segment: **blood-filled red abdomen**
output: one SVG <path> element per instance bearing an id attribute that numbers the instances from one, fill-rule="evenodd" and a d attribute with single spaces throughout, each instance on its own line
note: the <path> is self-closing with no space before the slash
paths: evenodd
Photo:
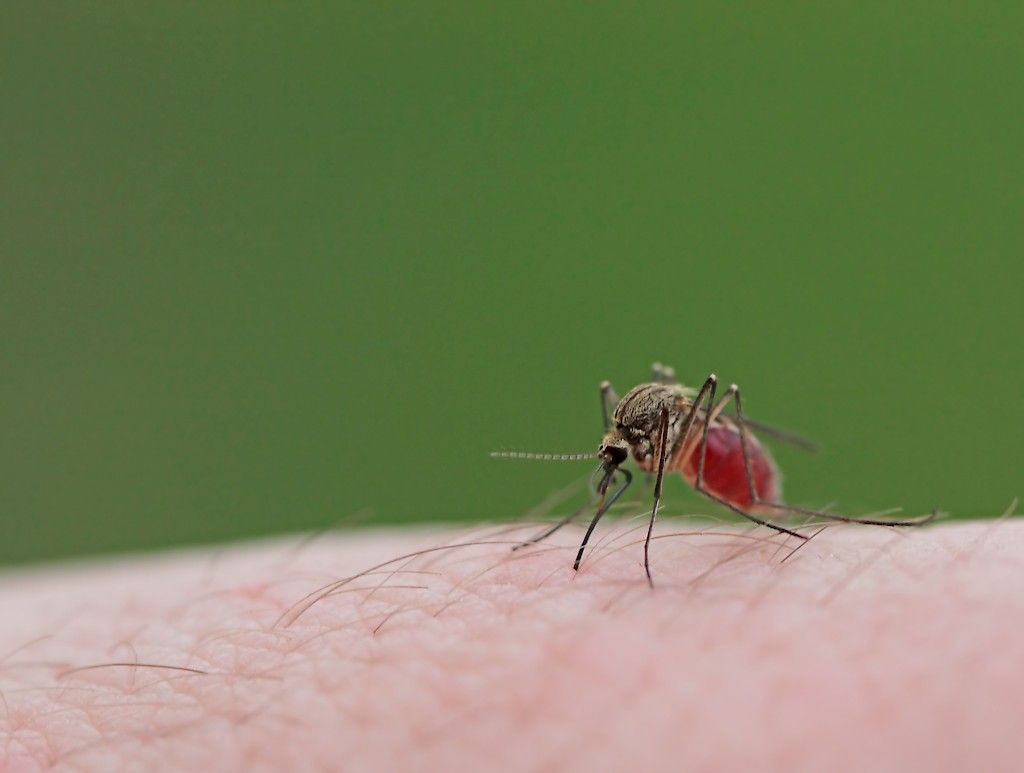
<path id="1" fill-rule="evenodd" d="M 705 488 L 718 496 L 739 507 L 746 508 L 752 505 L 743 459 L 740 432 L 729 427 L 714 427 L 709 429 L 703 479 Z M 758 496 L 762 501 L 779 502 L 781 495 L 781 484 L 778 469 L 768 453 L 753 436 L 748 434 L 748 447 L 752 474 Z M 695 483 L 699 461 L 699 444 L 684 464 L 682 474 L 691 485 Z"/>

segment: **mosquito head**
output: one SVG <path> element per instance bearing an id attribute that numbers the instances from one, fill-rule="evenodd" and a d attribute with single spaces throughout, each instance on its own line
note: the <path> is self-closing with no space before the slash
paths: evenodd
<path id="1" fill-rule="evenodd" d="M 677 410 L 677 406 L 685 397 L 685 389 L 677 384 L 652 383 L 639 384 L 628 392 L 617 405 L 612 417 L 613 427 L 603 440 L 600 457 L 606 447 L 625 445 L 626 450 L 630 452 L 641 468 L 649 471 L 654 462 L 655 443 L 662 414 L 667 409 L 671 412 Z M 610 453 L 621 453 L 616 450 Z"/>
<path id="2" fill-rule="evenodd" d="M 598 451 L 598 457 L 603 463 L 607 469 L 613 470 L 619 467 L 628 458 L 630 446 L 626 439 L 618 431 L 610 431 L 604 436 Z"/>

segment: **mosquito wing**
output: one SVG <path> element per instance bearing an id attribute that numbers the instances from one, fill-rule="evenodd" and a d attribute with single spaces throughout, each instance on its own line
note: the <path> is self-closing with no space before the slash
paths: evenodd
<path id="1" fill-rule="evenodd" d="M 807 452 L 816 453 L 821 450 L 821 446 L 814 441 L 794 433 L 757 421 L 743 417 L 745 425 L 759 435 L 778 442 L 783 443 Z"/>

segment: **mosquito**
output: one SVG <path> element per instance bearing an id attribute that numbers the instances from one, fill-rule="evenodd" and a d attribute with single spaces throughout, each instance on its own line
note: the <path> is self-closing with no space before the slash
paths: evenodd
<path id="1" fill-rule="evenodd" d="M 644 569 L 649 584 L 654 587 L 650 567 L 650 543 L 662 496 L 665 473 L 677 472 L 698 493 L 754 523 L 803 541 L 809 536 L 770 520 L 772 513 L 798 514 L 842 522 L 895 527 L 919 526 L 934 520 L 938 511 L 919 518 L 902 520 L 855 517 L 783 504 L 779 468 L 754 434 L 809 451 L 817 451 L 815 443 L 792 433 L 743 417 L 740 387 L 733 383 L 718 397 L 718 376 L 710 373 L 698 390 L 677 383 L 674 368 L 654 363 L 651 381 L 635 386 L 620 399 L 609 381 L 600 384 L 600 400 L 605 433 L 596 454 L 539 454 L 520 452 L 493 452 L 492 457 L 552 460 L 599 459 L 595 475 L 596 510 L 582 540 L 572 568 L 578 572 L 588 543 L 597 524 L 632 483 L 633 475 L 624 465 L 631 455 L 640 471 L 655 475 L 653 500 L 644 547 Z M 584 507 L 517 547 L 539 543 L 576 518 Z M 621 482 L 608 494 L 621 475 Z M 724 412 L 731 404 L 732 413 Z"/>

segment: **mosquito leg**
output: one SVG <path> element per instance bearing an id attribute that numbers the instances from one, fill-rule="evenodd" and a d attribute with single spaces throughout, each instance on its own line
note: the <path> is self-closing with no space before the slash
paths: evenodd
<path id="1" fill-rule="evenodd" d="M 798 532 L 754 515 L 733 504 L 704 488 L 702 481 L 700 485 L 695 484 L 694 488 L 698 493 L 757 524 L 767 527 L 779 533 L 795 537 L 801 540 L 805 540 L 809 537 Z"/>
<path id="2" fill-rule="evenodd" d="M 729 386 L 725 393 L 712 410 L 709 419 L 714 421 L 730 401 L 734 401 L 740 435 L 741 449 L 749 495 L 751 502 L 758 503 L 760 502 L 757 492 L 750 462 L 749 443 L 747 429 L 742 417 L 740 388 L 734 383 Z"/>
<path id="3" fill-rule="evenodd" d="M 515 545 L 510 550 L 517 551 L 521 549 L 540 542 L 551 536 L 559 530 L 573 521 L 585 510 L 591 506 L 594 502 L 588 502 L 569 515 L 563 518 L 544 531 L 522 542 Z"/>
<path id="4" fill-rule="evenodd" d="M 655 362 L 652 366 L 652 382 L 663 384 L 674 384 L 676 379 L 675 373 L 674 369 L 659 362 Z"/>
<path id="5" fill-rule="evenodd" d="M 688 441 L 690 432 L 694 424 L 698 412 L 701 408 L 702 404 L 706 402 L 709 407 L 713 403 L 718 377 L 714 374 L 709 374 L 691 405 L 690 410 L 683 421 L 679 436 L 675 443 L 675 448 L 685 448 Z"/>
<path id="6" fill-rule="evenodd" d="M 663 407 L 661 412 L 659 442 L 659 460 L 655 483 L 653 504 L 646 537 L 644 544 L 644 567 L 648 582 L 652 589 L 654 585 L 650 570 L 649 557 L 649 549 L 653 528 L 657 515 L 662 495 L 662 487 L 668 451 L 668 441 L 669 413 L 668 408 Z"/>
<path id="7" fill-rule="evenodd" d="M 619 403 L 619 398 L 610 382 L 606 380 L 600 384 L 600 393 L 601 405 L 604 429 L 607 433 L 611 426 L 611 419 L 615 406 Z"/>
<path id="8" fill-rule="evenodd" d="M 702 435 L 698 451 L 699 457 L 697 475 L 693 486 L 697 492 L 755 523 L 772 529 L 778 532 L 806 540 L 806 536 L 798 532 L 754 515 L 706 489 L 703 482 L 703 476 L 706 459 L 708 433 L 713 415 L 717 416 L 725 406 L 727 400 L 734 396 L 738 396 L 738 387 L 732 384 L 718 404 L 714 402 L 716 381 L 712 381 L 708 403 L 714 407 L 706 411 L 703 422 Z M 749 485 L 753 486 L 744 434 L 741 428 L 741 445 L 744 455 L 744 463 Z M 695 401 L 694 412 L 697 405 Z"/>
<path id="9" fill-rule="evenodd" d="M 757 492 L 750 461 L 748 432 L 743 414 L 740 388 L 734 383 L 712 411 L 712 416 L 717 416 L 724 408 L 728 400 L 733 399 L 735 404 L 735 419 L 740 431 L 741 445 L 745 472 L 751 501 L 758 506 L 784 512 L 796 513 L 843 522 L 894 527 L 899 526 L 920 526 L 933 520 L 939 515 L 936 511 L 920 518 L 901 520 L 862 518 L 803 508 L 762 500 Z"/>
<path id="10" fill-rule="evenodd" d="M 901 520 L 885 519 L 863 518 L 804 508 L 778 503 L 766 502 L 757 500 L 757 506 L 774 509 L 779 511 L 802 514 L 840 522 L 891 527 L 915 527 L 925 525 L 935 520 L 939 515 L 939 511 L 935 510 L 923 516 Z"/>
<path id="11" fill-rule="evenodd" d="M 670 422 L 668 408 L 663 408 L 660 422 L 659 443 L 659 462 L 655 480 L 653 505 L 644 546 L 644 565 L 649 584 L 653 587 L 649 561 L 649 547 L 655 522 L 661 499 L 665 468 L 669 454 L 668 433 Z M 685 447 L 697 413 L 706 396 L 710 395 L 709 404 L 713 396 L 717 377 L 712 373 L 705 381 L 683 422 L 679 437 L 675 443 L 675 447 Z"/>
<path id="12" fill-rule="evenodd" d="M 632 474 L 626 468 L 619 468 L 616 470 L 607 472 L 598 487 L 598 492 L 601 498 L 599 506 L 581 542 L 573 567 L 575 571 L 579 570 L 586 546 L 594 529 L 599 521 L 621 496 L 632 482 Z M 613 475 L 616 471 L 621 472 L 626 480 L 606 502 L 605 498 L 606 494 Z"/>

